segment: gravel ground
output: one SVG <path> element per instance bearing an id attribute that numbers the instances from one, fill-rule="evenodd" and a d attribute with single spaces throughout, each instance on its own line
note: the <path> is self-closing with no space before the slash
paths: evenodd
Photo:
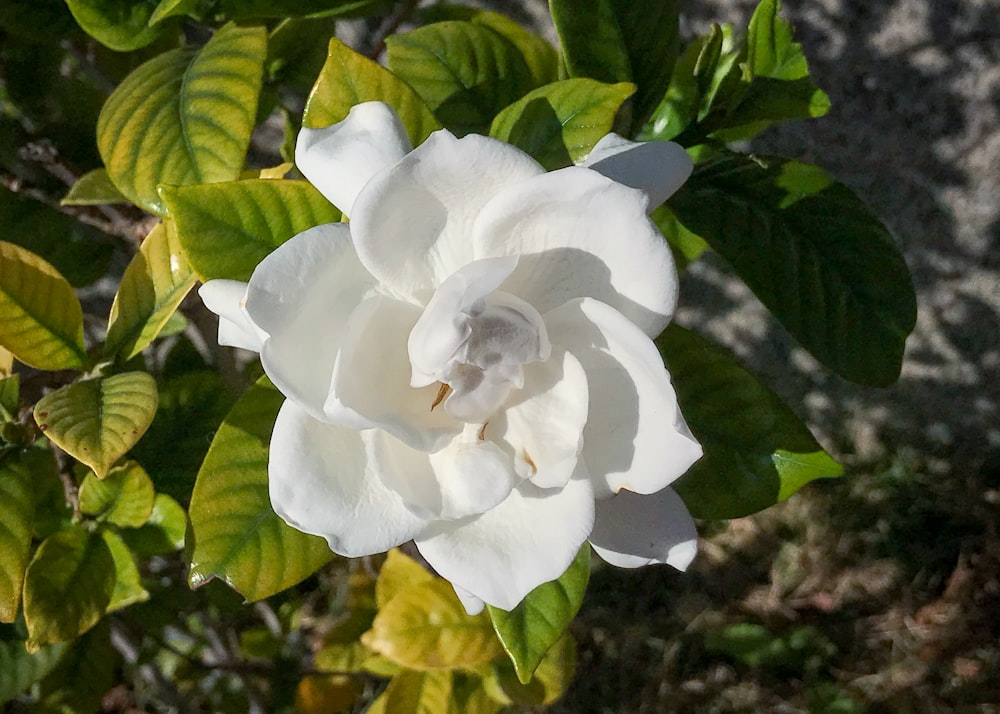
<path id="1" fill-rule="evenodd" d="M 608 568 L 596 572 L 575 630 L 580 641 L 580 674 L 557 712 L 1000 712 L 1000 602 L 998 518 L 1000 499 L 1000 254 L 1000 7 L 995 0 L 785 0 L 784 9 L 805 49 L 815 82 L 831 96 L 832 110 L 822 120 L 777 126 L 754 140 L 748 150 L 783 155 L 820 165 L 861 194 L 891 228 L 914 276 L 920 312 L 898 385 L 886 390 L 857 387 L 827 373 L 787 335 L 719 260 L 700 260 L 683 279 L 678 322 L 711 335 L 733 350 L 806 420 L 826 447 L 848 466 L 848 477 L 811 486 L 794 499 L 755 517 L 702 526 L 703 552 L 686 576 L 652 568 L 628 574 Z M 752 0 L 701 0 L 684 4 L 684 30 L 702 33 L 712 21 L 745 26 L 755 4 Z M 774 647 L 791 647 L 791 659 L 748 659 L 719 644 L 719 634 L 746 624 L 767 628 Z M 487 2 L 493 7 L 535 21 L 553 37 L 543 3 Z"/>

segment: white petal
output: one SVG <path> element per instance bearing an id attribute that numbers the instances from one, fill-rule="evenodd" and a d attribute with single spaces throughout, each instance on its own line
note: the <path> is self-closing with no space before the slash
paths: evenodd
<path id="1" fill-rule="evenodd" d="M 662 235 L 646 216 L 647 201 L 643 193 L 621 185 L 587 168 L 569 167 L 527 180 L 507 190 L 485 206 L 474 228 L 476 259 L 520 254 L 518 266 L 501 288 L 527 301 L 543 313 L 577 297 L 593 297 L 615 307 L 651 336 L 659 334 L 669 321 L 677 300 L 677 276 L 671 252 Z"/>
<path id="2" fill-rule="evenodd" d="M 393 109 L 381 102 L 369 102 L 355 105 L 344 120 L 331 126 L 319 129 L 302 128 L 298 136 L 295 153 L 296 164 L 305 177 L 330 201 L 346 215 L 352 215 L 353 205 L 362 188 L 374 175 L 402 159 L 413 148 L 404 127 Z"/>
<path id="3" fill-rule="evenodd" d="M 623 489 L 645 494 L 658 492 L 681 475 L 701 456 L 702 450 L 688 430 L 679 409 L 669 375 L 653 342 L 639 329 L 613 308 L 591 298 L 570 302 L 546 314 L 545 318 L 553 344 L 566 348 L 578 358 L 586 373 L 590 392 L 590 414 L 584 432 L 583 454 L 594 482 L 595 491 L 600 499 Z"/>
<path id="4" fill-rule="evenodd" d="M 444 448 L 432 454 L 416 450 L 381 430 L 372 430 L 372 454 L 377 472 L 389 488 L 400 494 L 409 507 L 420 515 L 429 518 L 442 518 L 452 520 L 482 513 L 498 505 L 506 499 L 517 481 L 511 458 L 492 442 L 477 439 L 474 428 L 468 439 L 463 435 L 455 438 Z"/>
<path id="5" fill-rule="evenodd" d="M 354 308 L 375 289 L 374 280 L 360 264 L 354 251 L 347 224 L 334 223 L 314 227 L 290 239 L 266 257 L 255 269 L 247 288 L 246 309 L 253 322 L 270 335 L 261 351 L 262 367 L 280 391 L 294 400 L 316 418 L 325 419 L 324 405 L 329 394 L 334 364 L 347 321 Z"/>
<path id="6" fill-rule="evenodd" d="M 683 184 L 692 173 L 694 163 L 680 144 L 665 141 L 633 142 L 613 133 L 602 138 L 594 147 L 582 165 L 596 171 L 617 182 L 643 191 L 649 199 L 648 212 L 657 208 Z"/>
<path id="7" fill-rule="evenodd" d="M 450 275 L 473 260 L 471 237 L 473 222 L 481 207 L 503 188 L 523 181 L 544 171 L 532 158 L 508 144 L 482 136 L 470 135 L 458 140 L 444 129 L 436 132 L 392 168 L 376 176 L 358 197 L 351 216 L 352 232 L 361 261 L 389 290 L 406 299 L 425 304 L 433 291 Z"/>
<path id="8" fill-rule="evenodd" d="M 503 439 L 511 448 L 522 475 L 538 486 L 545 488 L 563 487 L 575 471 L 583 440 L 584 427 L 588 418 L 588 382 L 583 368 L 574 355 L 559 349 L 548 361 L 525 366 L 525 384 L 523 390 L 512 395 L 502 419 L 497 421 L 502 431 L 497 438 Z M 492 425 L 487 425 L 487 432 L 493 432 Z"/>
<path id="9" fill-rule="evenodd" d="M 199 295 L 207 308 L 219 316 L 218 341 L 220 345 L 236 347 L 252 351 L 259 352 L 262 344 L 268 335 L 253 324 L 243 309 L 244 300 L 246 293 L 247 283 L 239 281 L 218 279 L 207 282 L 199 290 Z"/>
<path id="10" fill-rule="evenodd" d="M 597 502 L 595 526 L 590 537 L 591 544 L 600 557 L 609 563 L 620 567 L 633 568 L 656 563 L 666 563 L 682 571 L 687 568 L 697 552 L 697 532 L 693 521 L 680 497 L 669 487 L 655 494 L 641 495 L 623 490 L 612 499 Z"/>
<path id="11" fill-rule="evenodd" d="M 439 380 L 443 368 L 455 355 L 472 331 L 469 319 L 470 313 L 482 311 L 484 299 L 498 288 L 516 267 L 517 257 L 511 256 L 506 258 L 482 260 L 469 263 L 445 279 L 430 299 L 408 338 L 408 350 L 413 370 L 411 381 L 412 386 L 425 386 Z"/>
<path id="12" fill-rule="evenodd" d="M 334 552 L 347 557 L 357 557 L 382 552 L 409 540 L 425 528 L 426 522 L 407 509 L 399 495 L 388 489 L 372 470 L 361 432 L 317 421 L 290 400 L 286 400 L 279 412 L 270 443 L 269 462 L 269 490 L 272 507 L 279 516 L 296 529 L 325 538 Z"/>
<path id="13" fill-rule="evenodd" d="M 464 590 L 494 606 L 510 611 L 537 585 L 556 579 L 567 569 L 590 532 L 593 524 L 594 502 L 589 480 L 581 463 L 576 474 L 563 489 L 541 489 L 524 480 L 502 504 L 478 517 L 460 521 L 440 521 L 431 525 L 426 532 L 415 539 L 419 552 L 439 574 Z"/>
<path id="14" fill-rule="evenodd" d="M 478 615 L 485 607 L 484 601 L 452 583 L 452 586 L 458 598 L 470 616 Z"/>
<path id="15" fill-rule="evenodd" d="M 437 399 L 439 388 L 433 385 L 417 389 L 410 386 L 411 367 L 407 351 L 407 338 L 420 314 L 419 307 L 383 296 L 377 296 L 364 301 L 352 314 L 345 329 L 341 349 L 334 367 L 332 387 L 327 406 L 350 409 L 369 424 L 381 427 L 414 448 L 427 452 L 439 450 L 454 436 L 462 431 L 463 425 L 449 416 L 443 409 L 431 409 Z"/>

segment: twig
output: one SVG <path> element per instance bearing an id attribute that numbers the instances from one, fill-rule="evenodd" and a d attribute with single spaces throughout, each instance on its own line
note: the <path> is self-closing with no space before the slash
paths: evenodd
<path id="1" fill-rule="evenodd" d="M 395 32 L 409 16 L 412 12 L 419 4 L 418 0 L 404 0 L 397 11 L 388 15 L 385 20 L 377 29 L 373 35 L 373 42 L 371 48 L 368 53 L 369 58 L 376 60 L 385 49 L 385 42 L 386 38 Z"/>
<path id="2" fill-rule="evenodd" d="M 177 689 L 153 662 L 147 662 L 138 666 L 137 671 L 142 678 L 157 689 L 162 700 L 178 712 L 194 712 L 194 710 Z M 129 665 L 136 665 L 139 659 L 140 649 L 139 644 L 131 635 L 120 620 L 111 618 L 111 644 L 122 656 Z"/>

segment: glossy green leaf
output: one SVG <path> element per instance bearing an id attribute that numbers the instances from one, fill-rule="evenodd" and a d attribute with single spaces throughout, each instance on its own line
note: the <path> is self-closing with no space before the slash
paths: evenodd
<path id="1" fill-rule="evenodd" d="M 846 379 L 865 385 L 886 386 L 897 380 L 906 339 L 915 324 L 916 304 L 911 277 L 889 231 L 848 187 L 830 180 L 821 182 L 822 170 L 789 160 L 725 154 L 697 166 L 694 175 L 667 204 L 683 225 L 702 238 L 731 264 L 735 271 L 779 321 L 814 356 Z"/>
<path id="2" fill-rule="evenodd" d="M 587 77 L 607 83 L 632 82 L 633 77 L 624 37 L 617 19 L 613 0 L 549 0 L 549 7 L 560 42 L 567 73 L 571 77 Z"/>
<path id="3" fill-rule="evenodd" d="M 518 49 L 530 72 L 533 85 L 540 87 L 558 80 L 558 53 L 546 39 L 528 30 L 524 26 L 502 14 L 490 11 L 478 11 L 469 18 L 474 24 L 482 25 L 491 29 L 504 37 Z"/>
<path id="4" fill-rule="evenodd" d="M 441 579 L 434 579 L 405 589 L 398 593 L 379 610 L 370 630 L 361 637 L 366 646 L 405 667 L 419 670 L 452 669 L 458 667 L 471 667 L 494 658 L 500 651 L 500 645 L 493 633 L 489 619 L 482 613 L 476 616 L 469 616 L 448 582 Z"/>
<path id="5" fill-rule="evenodd" d="M 332 18 L 301 18 L 287 17 L 279 22 L 269 33 L 268 42 L 268 52 L 265 68 L 265 84 L 278 82 L 291 88 L 307 90 L 314 85 L 327 59 L 327 46 L 334 34 L 336 25 Z"/>
<path id="6" fill-rule="evenodd" d="M 486 133 L 493 118 L 499 111 L 534 88 L 531 72 L 521 53 L 513 43 L 489 27 L 469 22 L 450 21 L 431 25 L 387 38 L 387 60 L 390 70 L 413 87 L 428 105 L 440 122 L 457 134 Z"/>
<path id="7" fill-rule="evenodd" d="M 51 467 L 51 455 L 39 447 L 10 451 L 0 456 L 0 622 L 10 623 L 16 619 L 20 603 L 25 571 L 29 562 L 35 506 L 34 490 L 37 477 Z"/>
<path id="8" fill-rule="evenodd" d="M 108 620 L 104 619 L 67 649 L 56 668 L 39 684 L 39 709 L 44 712 L 59 712 L 63 714 L 89 714 L 100 710 L 103 696 L 114 686 L 122 658 L 111 642 L 111 629 Z"/>
<path id="9" fill-rule="evenodd" d="M 153 480 L 156 490 L 186 502 L 190 497 L 197 473 L 209 448 L 210 440 L 206 435 L 214 434 L 235 400 L 235 395 L 216 372 L 185 370 L 178 375 L 163 379 L 159 385 L 159 402 L 156 417 L 141 441 L 131 450 L 131 456 L 141 464 Z M 177 348 L 169 354 L 175 357 Z"/>
<path id="10" fill-rule="evenodd" d="M 141 65 L 120 84 L 102 109 L 97 127 L 98 147 L 112 182 L 131 202 L 155 214 L 163 216 L 167 211 L 156 190 L 161 183 L 174 186 L 235 180 L 240 173 L 254 125 L 266 50 L 266 34 L 263 28 L 242 28 L 230 25 L 217 32 L 209 42 L 194 55 L 183 49 L 169 51 Z"/>
<path id="11" fill-rule="evenodd" d="M 54 533 L 40 545 L 27 569 L 24 587 L 24 615 L 29 635 L 29 647 L 71 640 L 95 625 L 103 615 L 114 591 L 115 579 L 115 563 L 106 542 L 98 535 L 90 533 L 79 527 L 74 526 Z"/>
<path id="12" fill-rule="evenodd" d="M 561 638 L 581 606 L 590 574 L 590 545 L 585 544 L 564 574 L 554 581 L 544 583 L 533 590 L 510 612 L 491 606 L 486 607 L 496 633 L 515 669 L 518 677 L 523 684 L 528 682 L 548 650 Z"/>
<path id="13" fill-rule="evenodd" d="M 389 0 L 219 0 L 220 9 L 226 17 L 237 19 L 289 17 L 365 16 L 375 13 L 379 8 L 388 4 Z"/>
<path id="14" fill-rule="evenodd" d="M 163 189 L 162 194 L 175 220 L 180 243 L 194 269 L 203 280 L 221 278 L 248 280 L 255 267 L 276 247 L 298 233 L 316 225 L 338 221 L 341 215 L 318 191 L 305 181 L 250 179 L 224 183 Z"/>
<path id="15" fill-rule="evenodd" d="M 163 555 L 180 550 L 184 547 L 187 524 L 187 516 L 185 510 L 172 498 L 164 494 L 156 494 L 152 511 L 146 522 L 139 529 L 128 529 L 121 532 L 121 537 L 137 557 L 142 559 L 155 555 Z"/>
<path id="16" fill-rule="evenodd" d="M 90 35 L 110 49 L 123 52 L 138 49 L 147 45 L 154 41 L 160 33 L 160 28 L 148 26 L 149 20 L 155 8 L 155 2 L 128 0 L 65 0 L 78 24 Z"/>
<path id="17" fill-rule="evenodd" d="M 82 368 L 86 362 L 86 354 L 84 350 L 82 308 L 69 283 L 48 263 L 32 253 L 12 244 L 0 241 L 0 344 L 12 353 L 18 360 L 38 369 L 56 370 Z"/>
<path id="18" fill-rule="evenodd" d="M 39 201 L 28 198 L 0 186 L 0 238 L 28 250 L 47 262 L 74 287 L 90 285 L 105 274 L 114 253 L 114 246 L 107 236 L 95 229 Z"/>
<path id="19" fill-rule="evenodd" d="M 112 469 L 104 479 L 100 479 L 92 474 L 87 474 L 79 488 L 79 503 L 81 512 L 124 528 L 136 528 L 142 526 L 149 518 L 153 509 L 155 496 L 152 481 L 139 464 L 133 461 L 129 461 Z"/>
<path id="20" fill-rule="evenodd" d="M 107 613 L 122 609 L 138 602 L 143 602 L 149 599 L 149 594 L 142 585 L 139 572 L 133 555 L 128 546 L 119 535 L 109 529 L 102 529 L 100 534 L 108 547 L 114 562 L 115 576 L 115 583 L 111 598 L 107 606 Z"/>
<path id="21" fill-rule="evenodd" d="M 329 44 L 327 59 L 310 93 L 303 116 L 303 126 L 315 128 L 328 126 L 344 119 L 355 104 L 370 101 L 381 101 L 393 107 L 402 121 L 414 146 L 423 142 L 431 132 L 440 128 L 440 124 L 420 96 L 405 82 L 387 69 L 351 49 L 334 37 Z"/>
<path id="22" fill-rule="evenodd" d="M 727 351 L 690 331 L 673 324 L 656 340 L 672 378 L 684 417 L 703 447 L 705 455 L 674 485 L 693 516 L 708 519 L 727 519 L 748 515 L 778 503 L 810 480 L 840 476 L 843 468 L 821 449 L 808 429 L 786 405 L 754 376 L 742 368 Z"/>
<path id="23" fill-rule="evenodd" d="M 532 156 L 547 169 L 551 170 L 571 165 L 575 162 L 583 160 L 597 142 L 610 131 L 620 106 L 635 90 L 634 85 L 623 83 L 610 85 L 586 78 L 577 78 L 554 83 L 534 90 L 497 114 L 490 129 L 490 135 L 517 146 Z"/>
<path id="24" fill-rule="evenodd" d="M 161 22 L 168 18 L 192 13 L 198 9 L 198 0 L 159 0 L 155 8 L 149 18 L 148 23 L 151 26 Z"/>
<path id="25" fill-rule="evenodd" d="M 526 683 L 520 680 L 511 662 L 507 660 L 499 660 L 492 665 L 489 673 L 484 680 L 484 686 L 492 698 L 505 705 L 515 704 L 519 705 L 536 706 L 551 703 L 560 698 L 572 682 L 576 666 L 576 642 L 568 630 L 546 653 L 530 680 Z"/>
<path id="26" fill-rule="evenodd" d="M 275 417 L 284 397 L 268 385 L 259 383 L 250 388 L 231 410 L 216 434 L 195 484 L 189 512 L 193 542 L 189 580 L 192 587 L 197 587 L 217 576 L 252 602 L 284 590 L 312 574 L 333 557 L 324 539 L 302 533 L 285 524 L 272 510 L 268 494 L 267 475 L 267 447 Z"/>
<path id="27" fill-rule="evenodd" d="M 625 126 L 641 126 L 657 106 L 668 86 L 678 51 L 678 0 L 550 0 L 552 15 L 565 55 L 567 71 L 570 77 L 588 77 L 609 83 L 632 82 L 637 86 L 631 114 Z"/>
<path id="28" fill-rule="evenodd" d="M 452 674 L 447 671 L 403 671 L 394 677 L 380 699 L 384 699 L 384 711 L 388 714 L 439 714 L 448 712 L 452 693 Z"/>
<path id="29" fill-rule="evenodd" d="M 182 250 L 173 222 L 168 220 L 157 225 L 144 240 L 138 252 L 126 268 L 112 306 L 104 352 L 106 358 L 119 353 L 122 360 L 127 360 L 139 353 L 157 336 L 194 284 L 196 278 Z"/>
<path id="30" fill-rule="evenodd" d="M 157 393 L 155 380 L 146 372 L 128 372 L 109 377 L 84 380 L 64 387 L 43 397 L 35 406 L 34 417 L 41 430 L 62 449 L 92 469 L 99 478 L 103 478 L 113 464 L 127 452 L 141 437 L 152 421 L 157 407 Z"/>
<path id="31" fill-rule="evenodd" d="M 106 169 L 101 168 L 90 171 L 79 177 L 70 189 L 66 196 L 60 201 L 61 205 L 77 206 L 82 205 L 104 205 L 128 202 L 127 200 L 115 186 L 111 180 Z"/>
<path id="32" fill-rule="evenodd" d="M 34 684 L 42 679 L 55 668 L 66 649 L 66 645 L 61 643 L 42 647 L 33 653 L 27 652 L 24 642 L 19 639 L 0 639 L 0 706 L 27 690 Z"/>

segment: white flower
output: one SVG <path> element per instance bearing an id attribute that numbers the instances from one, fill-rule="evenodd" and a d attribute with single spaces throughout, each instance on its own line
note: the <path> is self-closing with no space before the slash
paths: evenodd
<path id="1" fill-rule="evenodd" d="M 219 342 L 259 351 L 264 370 L 287 399 L 278 414 L 270 446 L 270 496 L 275 511 L 296 529 L 325 537 L 333 551 L 349 558 L 381 552 L 412 539 L 428 563 L 451 582 L 471 613 L 487 603 L 510 610 L 534 587 L 562 575 L 585 540 L 609 563 L 629 567 L 658 562 L 684 569 L 695 555 L 695 524 L 669 485 L 702 454 L 683 421 L 667 372 L 651 339 L 664 329 L 676 304 L 677 278 L 669 248 L 647 215 L 690 174 L 691 162 L 680 146 L 661 142 L 634 144 L 611 134 L 598 144 L 584 165 L 548 172 L 524 152 L 494 139 L 437 132 L 413 150 L 397 115 L 383 103 L 356 105 L 345 121 L 324 129 L 302 130 L 295 158 L 305 176 L 351 220 L 307 229 L 274 251 L 257 267 L 248 283 L 214 279 L 200 290 L 206 305 L 220 315 Z"/>

